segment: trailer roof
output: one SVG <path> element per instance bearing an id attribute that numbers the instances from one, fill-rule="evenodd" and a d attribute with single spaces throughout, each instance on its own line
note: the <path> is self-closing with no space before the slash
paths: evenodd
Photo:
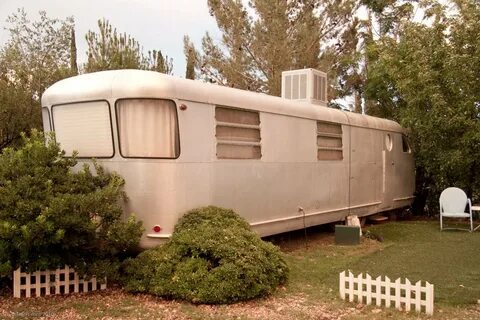
<path id="1" fill-rule="evenodd" d="M 137 97 L 175 99 L 221 105 L 305 118 L 320 120 L 390 131 L 403 131 L 400 125 L 393 121 L 339 110 L 322 106 L 282 98 L 228 87 L 175 77 L 151 71 L 137 70 L 112 70 L 80 75 L 62 80 L 49 87 L 42 96 L 42 106 L 61 104 L 83 101 L 102 100 Z"/>

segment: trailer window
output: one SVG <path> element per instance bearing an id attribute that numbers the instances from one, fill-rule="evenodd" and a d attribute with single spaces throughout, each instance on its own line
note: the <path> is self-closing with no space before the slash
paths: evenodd
<path id="1" fill-rule="evenodd" d="M 343 152 L 342 129 L 341 124 L 337 124 L 319 121 L 317 121 L 317 160 L 343 160 Z"/>
<path id="2" fill-rule="evenodd" d="M 44 107 L 42 107 L 42 119 L 44 132 L 46 132 L 51 131 L 51 127 L 50 114 L 48 108 Z"/>
<path id="3" fill-rule="evenodd" d="M 402 148 L 404 153 L 411 153 L 411 149 L 407 138 L 405 135 L 402 135 Z"/>
<path id="4" fill-rule="evenodd" d="M 74 150 L 78 151 L 78 157 L 85 157 L 108 158 L 114 155 L 110 113 L 109 104 L 105 101 L 92 101 L 52 106 L 52 115 L 56 141 L 60 143 L 61 148 L 65 151 L 67 156 L 71 156 Z"/>
<path id="5" fill-rule="evenodd" d="M 259 112 L 223 107 L 216 107 L 215 111 L 216 127 L 216 138 L 217 142 L 216 149 L 216 154 L 218 159 L 261 159 L 261 148 L 260 121 Z"/>
<path id="6" fill-rule="evenodd" d="M 176 106 L 172 100 L 156 99 L 147 99 L 139 98 L 137 99 L 121 99 L 116 102 L 116 113 L 121 155 L 127 158 L 178 158 L 180 152 L 178 126 Z"/>
<path id="7" fill-rule="evenodd" d="M 393 148 L 393 140 L 391 134 L 387 133 L 385 137 L 385 144 L 388 151 L 391 151 Z"/>

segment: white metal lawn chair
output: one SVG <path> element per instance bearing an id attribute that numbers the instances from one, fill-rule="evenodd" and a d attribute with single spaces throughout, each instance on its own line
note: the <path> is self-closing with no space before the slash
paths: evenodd
<path id="1" fill-rule="evenodd" d="M 472 233 L 473 229 L 472 209 L 471 200 L 467 196 L 464 191 L 458 188 L 454 187 L 449 187 L 442 192 L 440 196 L 440 229 L 443 230 L 449 229 L 468 230 Z M 442 218 L 470 218 L 470 229 L 454 228 L 443 228 L 443 223 Z"/>

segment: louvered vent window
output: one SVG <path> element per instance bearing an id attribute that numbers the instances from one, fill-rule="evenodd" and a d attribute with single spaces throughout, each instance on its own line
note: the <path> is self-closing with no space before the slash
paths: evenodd
<path id="1" fill-rule="evenodd" d="M 318 75 L 314 75 L 314 79 L 313 94 L 314 99 L 322 101 L 326 101 L 326 78 L 323 76 Z"/>
<path id="2" fill-rule="evenodd" d="M 285 98 L 290 99 L 306 99 L 307 95 L 307 74 L 301 74 L 299 75 L 291 75 L 285 76 Z"/>
<path id="3" fill-rule="evenodd" d="M 342 126 L 339 124 L 330 123 L 318 121 L 317 124 L 317 149 L 318 147 L 317 156 L 318 160 L 342 160 L 343 158 Z"/>
<path id="4" fill-rule="evenodd" d="M 260 121 L 259 112 L 235 109 L 224 107 L 216 107 L 215 111 L 216 127 L 216 141 L 217 139 L 216 154 L 218 159 L 261 159 L 261 148 Z"/>

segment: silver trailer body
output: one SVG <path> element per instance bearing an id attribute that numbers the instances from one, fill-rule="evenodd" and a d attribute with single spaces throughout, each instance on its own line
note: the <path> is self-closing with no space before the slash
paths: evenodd
<path id="1" fill-rule="evenodd" d="M 392 121 L 338 110 L 321 106 L 195 81 L 182 79 L 154 72 L 133 70 L 118 70 L 81 75 L 60 81 L 47 89 L 42 97 L 44 129 L 56 131 L 57 140 L 68 153 L 78 149 L 80 158 L 95 157 L 105 168 L 118 172 L 126 181 L 125 187 L 129 200 L 125 209 L 143 221 L 146 231 L 141 240 L 142 247 L 152 247 L 169 237 L 177 220 L 190 209 L 210 205 L 231 208 L 247 219 L 256 231 L 263 236 L 341 220 L 350 214 L 364 216 L 410 205 L 413 200 L 414 184 L 414 164 L 413 157 L 400 125 Z"/>

